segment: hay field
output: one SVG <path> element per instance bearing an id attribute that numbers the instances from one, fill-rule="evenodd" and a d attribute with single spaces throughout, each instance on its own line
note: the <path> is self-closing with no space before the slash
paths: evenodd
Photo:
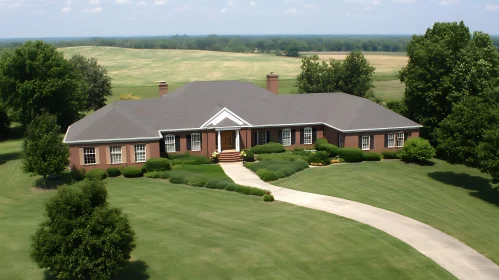
<path id="1" fill-rule="evenodd" d="M 265 86 L 265 75 L 272 71 L 280 75 L 280 93 L 295 93 L 294 80 L 300 71 L 301 59 L 258 54 L 247 54 L 192 50 L 136 49 L 131 49 L 111 47 L 101 47 L 83 46 L 79 47 L 60 48 L 67 57 L 77 53 L 90 57 L 96 58 L 101 65 L 105 66 L 113 80 L 113 95 L 108 101 L 118 100 L 120 93 L 133 93 L 148 98 L 157 96 L 157 85 L 159 81 L 167 81 L 172 91 L 190 81 L 211 80 L 233 80 L 250 81 L 260 86 Z M 364 56 L 376 67 L 374 92 L 385 100 L 401 98 L 404 88 L 396 79 L 397 72 L 408 62 L 405 53 L 380 53 L 366 52 Z M 343 59 L 349 53 L 343 52 L 330 52 L 326 53 L 318 53 L 322 59 Z"/>

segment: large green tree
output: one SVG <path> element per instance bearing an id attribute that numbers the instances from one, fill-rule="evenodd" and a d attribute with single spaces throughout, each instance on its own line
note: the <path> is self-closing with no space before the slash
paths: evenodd
<path id="1" fill-rule="evenodd" d="M 323 61 L 316 55 L 306 57 L 302 59 L 301 73 L 298 75 L 296 85 L 298 89 L 299 93 L 338 92 L 342 92 L 362 97 L 373 98 L 374 96 L 372 90 L 373 86 L 373 82 L 372 78 L 375 68 L 369 64 L 361 52 L 355 51 L 349 54 L 344 61 L 340 61 L 332 59 L 327 63 Z"/>
<path id="2" fill-rule="evenodd" d="M 6 106 L 2 105 L 2 103 L 0 103 L 0 139 L 4 137 L 7 133 L 11 123 L 8 115 Z"/>
<path id="3" fill-rule="evenodd" d="M 459 102 L 466 96 L 482 96 L 499 85 L 499 55 L 488 34 L 477 32 L 471 34 L 468 27 L 462 22 L 455 23 L 435 23 L 433 27 L 428 29 L 424 35 L 414 35 L 407 48 L 407 52 L 409 59 L 408 65 L 401 70 L 400 79 L 406 86 L 404 97 L 404 102 L 407 108 L 408 117 L 424 125 L 428 130 L 425 136 L 429 137 L 442 121 L 451 113 L 453 105 Z"/>
<path id="4" fill-rule="evenodd" d="M 71 64 L 80 72 L 86 84 L 85 90 L 87 98 L 87 107 L 92 110 L 97 110 L 106 105 L 106 97 L 111 95 L 111 78 L 108 76 L 107 71 L 103 66 L 99 65 L 95 58 L 87 58 L 79 54 L 75 54 L 70 60 Z"/>
<path id="5" fill-rule="evenodd" d="M 494 183 L 499 183 L 499 125 L 498 125 L 486 131 L 485 132 L 483 138 L 484 138 L 483 142 L 479 144 L 477 151 L 478 151 L 479 165 L 480 170 L 491 175 Z"/>
<path id="6" fill-rule="evenodd" d="M 69 149 L 67 145 L 63 143 L 63 139 L 60 133 L 60 128 L 56 121 L 56 117 L 45 113 L 41 113 L 28 125 L 23 142 L 23 149 L 21 154 L 23 171 L 27 173 L 31 173 L 43 176 L 45 187 L 47 175 L 52 175 L 59 174 L 67 168 L 69 164 Z"/>
<path id="7" fill-rule="evenodd" d="M 77 70 L 64 57 L 56 48 L 42 41 L 28 41 L 22 46 L 2 54 L 0 58 L 0 99 L 18 115 L 22 124 L 27 125 L 39 114 L 44 111 L 56 116 L 58 122 L 64 129 L 79 118 L 86 109 L 85 84 Z"/>
<path id="8" fill-rule="evenodd" d="M 32 247 L 31 258 L 42 268 L 46 268 L 59 279 L 75 278 L 80 279 L 109 279 L 120 272 L 128 265 L 131 252 L 135 246 L 134 241 L 134 232 L 127 218 L 120 209 L 110 207 L 107 202 L 107 193 L 103 181 L 99 180 L 84 181 L 80 188 L 75 186 L 64 186 L 60 188 L 55 196 L 50 199 L 46 205 L 46 219 L 32 237 Z"/>

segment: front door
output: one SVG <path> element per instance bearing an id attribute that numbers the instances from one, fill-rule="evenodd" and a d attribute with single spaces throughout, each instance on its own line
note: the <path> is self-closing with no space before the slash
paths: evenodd
<path id="1" fill-rule="evenodd" d="M 233 132 L 234 131 L 221 131 L 221 142 L 222 150 L 227 150 L 234 149 Z"/>

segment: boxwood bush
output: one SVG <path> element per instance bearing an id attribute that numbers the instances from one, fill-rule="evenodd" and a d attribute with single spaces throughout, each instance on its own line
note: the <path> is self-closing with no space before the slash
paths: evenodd
<path id="1" fill-rule="evenodd" d="M 296 155 L 295 152 L 284 152 L 286 153 L 268 154 L 260 154 L 256 155 L 256 159 L 259 161 L 278 160 L 283 160 L 294 161 L 300 159 L 301 159 L 306 161 L 308 156 L 306 155 Z"/>
<path id="2" fill-rule="evenodd" d="M 320 139 L 316 139 L 315 146 L 317 151 L 318 147 L 319 146 L 324 144 L 328 144 L 329 143 L 327 139 L 325 138 L 318 138 Z"/>
<path id="3" fill-rule="evenodd" d="M 165 158 L 149 158 L 143 166 L 142 169 L 144 172 L 161 171 L 167 171 L 171 170 L 171 164 L 169 159 Z"/>
<path id="4" fill-rule="evenodd" d="M 110 177 L 117 177 L 121 175 L 121 172 L 119 168 L 114 167 L 110 167 L 105 171 L 107 171 L 107 175 Z"/>
<path id="5" fill-rule="evenodd" d="M 257 145 L 251 148 L 251 151 L 255 153 L 256 154 L 263 154 L 276 153 L 280 153 L 285 152 L 285 149 L 283 145 L 279 143 L 278 143 L 271 142 L 266 144 L 261 145 Z"/>
<path id="6" fill-rule="evenodd" d="M 381 155 L 379 153 L 373 152 L 364 152 L 363 155 L 363 161 L 380 161 L 381 159 Z"/>
<path id="7" fill-rule="evenodd" d="M 107 178 L 107 174 L 105 170 L 98 168 L 96 168 L 91 170 L 86 173 L 86 178 L 91 179 L 95 179 L 102 180 L 106 178 Z"/>
<path id="8" fill-rule="evenodd" d="M 344 159 L 346 163 L 347 162 L 362 162 L 363 158 L 363 151 L 359 148 L 341 148 L 339 154 L 340 158 Z"/>
<path id="9" fill-rule="evenodd" d="M 125 178 L 133 178 L 142 177 L 143 173 L 142 169 L 134 166 L 128 166 L 123 168 L 122 173 Z"/>
<path id="10" fill-rule="evenodd" d="M 212 162 L 207 157 L 201 156 L 189 156 L 185 157 L 182 157 L 171 160 L 172 165 L 183 165 L 181 164 L 190 165 L 194 165 L 209 164 Z"/>
<path id="11" fill-rule="evenodd" d="M 420 138 L 413 138 L 406 141 L 403 148 L 399 153 L 400 158 L 404 161 L 409 162 L 422 163 L 428 161 L 432 158 L 436 156 L 436 152 L 434 148 L 433 148 L 428 140 Z"/>
<path id="12" fill-rule="evenodd" d="M 279 174 L 275 171 L 269 170 L 264 168 L 262 169 L 257 170 L 256 174 L 264 181 L 268 182 L 269 181 L 274 181 L 279 179 L 280 178 L 281 178 L 280 174 Z"/>
<path id="13" fill-rule="evenodd" d="M 307 161 L 309 164 L 314 163 L 320 163 L 324 165 L 328 165 L 330 161 L 329 158 L 329 152 L 327 151 L 315 151 L 317 152 L 313 152 L 308 156 Z"/>
<path id="14" fill-rule="evenodd" d="M 398 159 L 398 156 L 396 151 L 383 151 L 382 154 L 385 160 L 386 159 Z"/>
<path id="15" fill-rule="evenodd" d="M 73 167 L 70 172 L 70 177 L 71 175 L 72 180 L 77 181 L 81 181 L 85 179 L 86 175 L 86 170 L 83 168 L 78 169 L 75 167 Z"/>
<path id="16" fill-rule="evenodd" d="M 338 155 L 340 150 L 336 145 L 330 144 L 328 143 L 327 139 L 323 138 L 316 140 L 315 147 L 317 151 L 326 151 L 328 152 L 330 157 L 334 157 Z"/>
<path id="17" fill-rule="evenodd" d="M 245 167 L 255 172 L 262 180 L 267 181 L 272 181 L 276 180 L 280 178 L 287 177 L 293 174 L 309 167 L 307 162 L 300 159 L 292 161 L 284 160 L 270 160 L 262 161 L 254 163 L 246 163 Z M 265 171 L 259 171 L 263 169 Z"/>
<path id="18" fill-rule="evenodd" d="M 264 201 L 267 202 L 273 202 L 274 200 L 274 196 L 272 194 L 268 193 L 266 193 L 263 197 Z"/>
<path id="19" fill-rule="evenodd" d="M 243 158 L 244 161 L 249 162 L 253 162 L 255 159 L 254 152 L 248 149 L 244 149 L 243 151 L 245 152 L 246 156 L 244 157 Z"/>
<path id="20" fill-rule="evenodd" d="M 148 172 L 144 174 L 144 177 L 148 178 L 159 179 L 168 179 L 170 176 L 170 172 L 168 171 L 151 171 L 153 172 Z"/>

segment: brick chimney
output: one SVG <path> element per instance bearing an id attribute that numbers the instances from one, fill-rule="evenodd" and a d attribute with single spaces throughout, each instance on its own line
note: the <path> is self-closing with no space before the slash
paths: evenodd
<path id="1" fill-rule="evenodd" d="M 267 75 L 267 85 L 266 89 L 276 94 L 278 94 L 278 78 L 279 76 L 273 72 L 271 72 L 271 73 Z"/>
<path id="2" fill-rule="evenodd" d="M 166 95 L 168 92 L 168 84 L 165 82 L 163 81 L 159 83 L 159 95 L 162 96 Z"/>

